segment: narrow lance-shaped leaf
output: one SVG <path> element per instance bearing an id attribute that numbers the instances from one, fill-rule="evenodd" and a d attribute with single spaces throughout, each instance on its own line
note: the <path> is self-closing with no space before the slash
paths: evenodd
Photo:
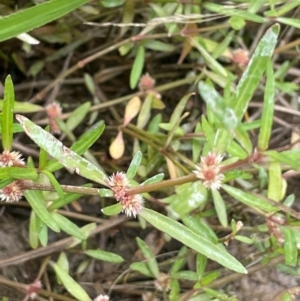
<path id="1" fill-rule="evenodd" d="M 227 213 L 225 203 L 221 195 L 218 190 L 212 190 L 212 194 L 214 203 L 215 209 L 217 213 L 218 218 L 220 222 L 223 227 L 227 227 L 228 225 Z"/>
<path id="2" fill-rule="evenodd" d="M 297 247 L 297 243 L 294 231 L 290 228 L 289 227 L 285 227 L 284 230 L 284 247 L 285 259 L 285 263 L 288 265 L 295 266 L 297 263 L 298 251 Z"/>
<path id="3" fill-rule="evenodd" d="M 259 209 L 268 212 L 276 211 L 278 209 L 270 204 L 265 200 L 256 196 L 245 192 L 241 190 L 231 186 L 224 184 L 223 183 L 222 187 L 226 192 L 239 201 L 246 205 L 255 209 Z"/>
<path id="4" fill-rule="evenodd" d="M 75 152 L 79 155 L 82 155 L 85 151 L 89 149 L 90 146 L 94 144 L 96 140 L 100 137 L 103 132 L 105 127 L 103 123 L 100 123 L 98 126 L 86 132 L 72 145 L 70 149 Z M 47 166 L 44 168 L 46 169 L 52 172 L 53 172 L 63 167 L 63 165 L 59 163 L 56 159 L 51 159 L 53 160 L 48 161 Z"/>
<path id="5" fill-rule="evenodd" d="M 264 94 L 264 101 L 262 114 L 261 121 L 261 125 L 258 140 L 258 151 L 264 151 L 268 149 L 272 126 L 273 121 L 274 107 L 275 84 L 275 82 L 272 63 L 270 59 L 268 61 L 266 72 L 267 77 L 266 82 Z"/>
<path id="6" fill-rule="evenodd" d="M 44 203 L 42 199 L 39 198 L 39 193 L 38 195 L 37 191 L 32 190 L 28 190 L 24 192 L 24 195 L 31 206 L 33 210 L 34 210 L 41 220 L 44 223 L 55 232 L 60 232 L 60 228 L 59 227 L 51 215 L 46 208 Z"/>
<path id="7" fill-rule="evenodd" d="M 268 191 L 268 198 L 278 202 L 280 201 L 283 195 L 282 191 L 283 185 L 283 181 L 281 171 L 281 167 L 279 163 L 277 162 L 272 162 L 269 167 L 269 172 Z"/>
<path id="8" fill-rule="evenodd" d="M 159 268 L 156 260 L 154 255 L 152 251 L 144 241 L 137 237 L 136 239 L 138 244 L 139 248 L 143 254 L 147 261 L 146 263 L 149 268 L 149 269 L 151 272 L 153 277 L 157 278 L 159 274 Z"/>
<path id="9" fill-rule="evenodd" d="M 140 45 L 138 48 L 136 56 L 131 70 L 130 79 L 130 88 L 133 89 L 135 88 L 141 76 L 144 64 L 145 56 L 145 51 L 144 46 Z"/>
<path id="10" fill-rule="evenodd" d="M 59 18 L 84 4 L 90 2 L 90 0 L 51 0 L 40 4 L 17 12 L 13 14 L 0 18 L 0 42 L 9 39 L 18 35 L 22 33 L 27 32 L 33 29 L 41 26 Z"/>
<path id="11" fill-rule="evenodd" d="M 230 107 L 233 108 L 237 118 L 240 122 L 247 108 L 248 104 L 252 97 L 261 79 L 266 67 L 267 63 L 271 56 L 276 45 L 280 27 L 278 24 L 274 24 L 273 26 L 269 28 L 258 44 L 246 69 L 242 76 L 236 89 L 235 93 L 230 102 Z"/>
<path id="12" fill-rule="evenodd" d="M 50 264 L 53 268 L 56 274 L 59 278 L 68 292 L 78 300 L 85 301 L 91 301 L 91 300 L 88 295 L 85 291 L 70 275 L 54 262 L 50 262 Z"/>
<path id="13" fill-rule="evenodd" d="M 202 254 L 226 267 L 231 270 L 241 273 L 247 273 L 247 271 L 243 265 L 231 255 L 208 240 L 203 237 L 198 235 L 194 232 L 183 225 L 161 214 L 146 208 L 142 208 L 144 209 L 138 214 L 155 227 L 160 230 L 181 242 L 185 245 Z"/>
<path id="14" fill-rule="evenodd" d="M 75 172 L 84 177 L 91 180 L 101 184 L 106 185 L 106 175 L 98 168 L 85 159 L 80 156 L 68 148 L 63 145 L 62 143 L 49 133 L 44 130 L 40 127 L 36 125 L 24 116 L 18 115 L 17 114 L 17 118 L 27 135 L 39 146 L 44 149 L 53 157 L 59 161 L 60 163 L 73 172 Z"/>
<path id="15" fill-rule="evenodd" d="M 134 156 L 131 162 L 126 174 L 128 179 L 130 180 L 135 176 L 139 166 L 141 162 L 142 156 L 142 154 L 139 150 Z"/>
<path id="16" fill-rule="evenodd" d="M 12 146 L 13 132 L 13 116 L 14 100 L 15 100 L 13 83 L 10 75 L 8 75 L 5 80 L 4 93 L 3 109 L 2 118 L 2 141 L 3 149 L 6 150 L 10 150 Z"/>

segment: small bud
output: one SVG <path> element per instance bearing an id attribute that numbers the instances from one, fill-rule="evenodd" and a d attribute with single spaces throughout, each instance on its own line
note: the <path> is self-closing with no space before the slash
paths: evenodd
<path id="1" fill-rule="evenodd" d="M 240 48 L 233 51 L 232 56 L 232 61 L 238 65 L 238 66 L 242 67 L 246 67 L 248 65 L 249 59 L 249 54 L 247 50 L 243 49 Z"/>
<path id="2" fill-rule="evenodd" d="M 153 89 L 155 86 L 155 80 L 147 73 L 141 77 L 138 84 L 140 91 L 145 92 L 146 92 Z"/>
<path id="3" fill-rule="evenodd" d="M 162 273 L 160 273 L 158 277 L 155 281 L 154 284 L 157 290 L 161 291 L 165 291 L 167 292 L 171 289 L 170 284 L 171 284 L 171 280 L 168 274 Z"/>
<path id="4" fill-rule="evenodd" d="M 50 127 L 52 133 L 59 134 L 61 133 L 60 129 L 56 121 L 55 122 L 55 118 L 59 117 L 62 113 L 62 109 L 60 105 L 60 104 L 54 102 L 52 103 L 47 105 L 46 108 L 46 113 L 49 119 L 49 123 Z"/>

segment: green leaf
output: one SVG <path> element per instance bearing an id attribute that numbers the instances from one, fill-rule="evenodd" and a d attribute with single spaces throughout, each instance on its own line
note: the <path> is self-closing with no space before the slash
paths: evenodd
<path id="1" fill-rule="evenodd" d="M 64 193 L 63 197 L 61 198 L 56 199 L 48 208 L 49 211 L 54 211 L 52 210 L 58 209 L 80 198 L 84 194 L 68 193 Z M 94 185 L 90 184 L 86 184 L 81 187 L 91 187 Z"/>
<path id="2" fill-rule="evenodd" d="M 261 121 L 261 125 L 259 133 L 258 142 L 258 151 L 264 151 L 268 149 L 271 133 L 273 121 L 274 108 L 275 86 L 275 82 L 272 63 L 271 60 L 268 60 L 266 72 L 267 79 L 266 80 L 266 84 L 264 90 L 264 102 L 262 112 Z"/>
<path id="3" fill-rule="evenodd" d="M 142 153 L 139 151 L 137 152 L 136 152 L 134 156 L 126 173 L 127 177 L 129 180 L 133 179 L 136 174 L 137 171 L 140 165 L 142 157 Z"/>
<path id="4" fill-rule="evenodd" d="M 17 36 L 23 33 L 39 27 L 61 17 L 84 4 L 91 2 L 88 0 L 51 0 L 35 6 L 25 9 L 4 17 L 0 18 L 0 42 Z"/>
<path id="5" fill-rule="evenodd" d="M 165 43 L 158 40 L 146 40 L 144 44 L 145 48 L 146 48 L 157 51 L 166 52 L 171 52 L 175 50 L 175 46 L 174 45 Z"/>
<path id="6" fill-rule="evenodd" d="M 33 113 L 43 111 L 44 109 L 43 107 L 38 105 L 26 102 L 20 102 L 14 101 L 14 105 L 13 109 L 14 113 Z M 0 99 L 0 110 L 3 110 L 3 106 L 4 100 Z"/>
<path id="7" fill-rule="evenodd" d="M 57 213 L 53 212 L 51 212 L 52 217 L 60 228 L 62 230 L 66 233 L 79 239 L 84 240 L 87 238 L 85 235 L 77 225 L 72 222 L 67 218 Z"/>
<path id="8" fill-rule="evenodd" d="M 104 208 L 100 210 L 104 213 L 104 214 L 108 216 L 115 215 L 119 214 L 123 209 L 121 203 L 120 204 L 119 202 L 115 204 Z"/>
<path id="9" fill-rule="evenodd" d="M 67 291 L 78 300 L 83 301 L 91 301 L 91 300 L 88 295 L 82 287 L 65 271 L 55 263 L 51 261 L 50 264 L 53 268 L 56 274 L 62 282 Z"/>
<path id="10" fill-rule="evenodd" d="M 197 234 L 202 236 L 206 239 L 210 241 L 214 244 L 217 244 L 218 242 L 218 238 L 215 233 L 206 222 L 202 219 L 197 218 L 196 216 L 186 215 L 181 218 L 184 224 L 190 229 Z"/>
<path id="11" fill-rule="evenodd" d="M 278 24 L 274 24 L 273 26 L 269 28 L 258 44 L 246 69 L 241 78 L 234 94 L 230 102 L 229 106 L 234 109 L 235 114 L 238 120 L 241 120 L 247 108 L 248 104 L 252 97 L 259 83 L 266 68 L 266 66 L 272 55 L 274 48 L 276 45 L 280 27 Z"/>
<path id="12" fill-rule="evenodd" d="M 12 127 L 13 134 L 14 133 L 16 133 L 23 132 L 23 128 L 19 125 L 21 124 L 16 124 L 14 123 Z M 2 134 L 2 118 L 0 118 L 1 122 L 0 127 L 0 134 Z"/>
<path id="13" fill-rule="evenodd" d="M 93 145 L 99 138 L 103 132 L 105 127 L 102 121 L 94 128 L 86 132 L 72 145 L 70 149 L 77 153 L 79 155 L 81 155 Z M 46 167 L 44 168 L 46 169 L 52 172 L 53 172 L 63 167 L 63 165 L 59 163 L 56 159 L 53 159 L 48 162 Z"/>
<path id="14" fill-rule="evenodd" d="M 192 150 L 193 158 L 193 162 L 194 162 L 198 161 L 200 156 L 201 150 L 201 136 L 203 131 L 202 130 L 201 124 L 202 123 L 198 122 L 195 128 L 194 133 L 197 135 L 199 135 L 199 138 L 193 138 Z"/>
<path id="15" fill-rule="evenodd" d="M 45 174 L 50 181 L 53 186 L 54 186 L 55 190 L 56 191 L 60 199 L 64 198 L 64 192 L 61 187 L 59 183 L 52 173 L 48 171 L 45 170 L 41 172 L 44 174 Z"/>
<path id="16" fill-rule="evenodd" d="M 216 59 L 212 57 L 206 49 L 202 46 L 203 42 L 200 38 L 196 37 L 192 38 L 190 40 L 191 45 L 197 49 L 201 54 L 203 58 L 206 62 L 209 68 L 215 72 L 219 75 L 226 77 L 228 76 L 227 71 Z"/>
<path id="17" fill-rule="evenodd" d="M 96 250 L 87 250 L 83 252 L 85 254 L 96 259 L 101 260 L 108 262 L 116 263 L 120 263 L 124 261 L 124 259 L 120 256 L 116 254 L 98 249 L 94 249 Z"/>
<path id="18" fill-rule="evenodd" d="M 114 197 L 114 194 L 112 190 L 110 189 L 108 189 L 102 188 L 98 190 L 99 195 L 102 197 Z"/>
<path id="19" fill-rule="evenodd" d="M 245 19 L 239 16 L 233 16 L 229 19 L 229 23 L 231 27 L 235 30 L 241 30 L 246 24 L 245 20 L 243 20 Z"/>
<path id="20" fill-rule="evenodd" d="M 178 253 L 176 259 L 175 259 L 173 264 L 169 271 L 169 275 L 172 276 L 173 273 L 175 273 L 181 269 L 185 264 L 187 260 L 188 253 L 188 249 L 184 246 L 183 246 Z"/>
<path id="21" fill-rule="evenodd" d="M 241 190 L 231 186 L 224 184 L 223 183 L 222 187 L 227 193 L 239 201 L 246 205 L 255 209 L 259 209 L 268 212 L 277 211 L 277 207 L 271 205 L 265 200 L 254 195 L 245 192 Z"/>
<path id="22" fill-rule="evenodd" d="M 86 102 L 78 107 L 73 111 L 72 112 L 66 123 L 67 127 L 69 131 L 73 131 L 83 120 L 86 116 L 89 111 L 91 104 L 90 102 Z"/>
<path id="23" fill-rule="evenodd" d="M 130 267 L 131 270 L 136 271 L 140 273 L 149 277 L 153 277 L 152 273 L 149 269 L 148 265 L 146 263 L 142 262 L 135 262 L 131 264 Z"/>
<path id="24" fill-rule="evenodd" d="M 221 195 L 218 190 L 212 190 L 212 194 L 214 203 L 215 209 L 217 213 L 218 218 L 220 222 L 223 227 L 227 227 L 228 225 L 227 212 L 225 203 Z"/>
<path id="25" fill-rule="evenodd" d="M 150 271 L 151 271 L 152 277 L 157 278 L 158 278 L 159 274 L 159 268 L 155 257 L 152 251 L 144 241 L 137 237 L 136 240 L 139 248 L 144 256 L 147 260 L 146 263 Z"/>
<path id="26" fill-rule="evenodd" d="M 31 210 L 29 225 L 29 242 L 32 249 L 36 249 L 38 247 L 39 237 L 39 230 L 37 226 L 37 218 L 38 218 L 34 210 Z"/>
<path id="27" fill-rule="evenodd" d="M 112 8 L 120 6 L 124 4 L 125 0 L 101 0 L 100 2 L 103 7 L 108 8 Z"/>
<path id="28" fill-rule="evenodd" d="M 196 265 L 198 280 L 200 280 L 203 276 L 204 275 L 207 263 L 207 257 L 203 255 L 198 253 L 196 257 Z"/>
<path id="29" fill-rule="evenodd" d="M 281 168 L 280 164 L 277 162 L 272 162 L 269 167 L 269 172 L 268 191 L 268 198 L 278 202 L 282 199 L 282 190 L 283 186 Z"/>
<path id="30" fill-rule="evenodd" d="M 218 121 L 226 127 L 226 129 L 231 130 L 237 127 L 238 123 L 238 120 L 234 112 L 231 108 L 227 106 L 224 100 L 212 85 L 202 81 L 200 81 L 198 85 L 198 89 L 199 93 L 206 103 L 207 105 L 213 112 L 218 118 Z"/>
<path id="31" fill-rule="evenodd" d="M 10 150 L 12 146 L 13 134 L 13 111 L 15 98 L 14 93 L 14 88 L 12 80 L 10 75 L 8 75 L 5 80 L 4 93 L 3 109 L 2 118 L 2 141 L 3 149 L 8 151 Z M 0 32 L 0 36 L 1 34 L 2 28 Z M 0 20 L 0 25 L 1 23 L 1 18 Z M 0 27 L 1 28 L 1 24 Z"/>
<path id="32" fill-rule="evenodd" d="M 276 22 L 277 21 L 283 24 L 296 28 L 300 29 L 300 20 L 297 18 L 289 18 L 279 17 L 281 18 L 276 18 Z"/>
<path id="33" fill-rule="evenodd" d="M 207 140 L 208 145 L 210 150 L 212 150 L 214 148 L 214 144 L 215 134 L 211 125 L 209 124 L 204 115 L 202 117 L 202 128 Z"/>
<path id="34" fill-rule="evenodd" d="M 196 209 L 204 207 L 207 201 L 207 189 L 202 185 L 201 181 L 194 181 L 196 182 L 183 184 L 177 187 L 176 194 L 174 199 L 168 207 L 170 211 L 181 217 L 187 214 Z"/>
<path id="35" fill-rule="evenodd" d="M 285 227 L 284 230 L 284 246 L 285 262 L 287 265 L 296 266 L 297 262 L 298 253 L 296 237 L 294 231 L 294 230 L 289 227 Z"/>
<path id="36" fill-rule="evenodd" d="M 254 243 L 253 239 L 243 236 L 237 235 L 236 235 L 233 237 L 237 240 L 247 244 L 252 244 Z"/>
<path id="37" fill-rule="evenodd" d="M 52 216 L 47 210 L 45 206 L 44 201 L 38 196 L 40 196 L 37 191 L 33 190 L 25 190 L 24 195 L 34 211 L 41 220 L 44 223 L 55 232 L 60 232 L 60 228 L 59 227 Z"/>
<path id="38" fill-rule="evenodd" d="M 144 219 L 158 229 L 174 238 L 179 241 L 185 245 L 215 261 L 231 270 L 241 273 L 247 273 L 247 270 L 243 267 L 241 263 L 228 253 L 222 249 L 212 243 L 208 240 L 203 237 L 198 235 L 183 225 L 161 214 L 147 208 L 143 208 L 143 210 L 138 214 Z"/>
<path id="39" fill-rule="evenodd" d="M 133 65 L 131 70 L 130 79 L 130 88 L 133 89 L 135 88 L 141 76 L 144 64 L 145 56 L 145 51 L 144 46 L 140 45 L 138 48 Z"/>
<path id="40" fill-rule="evenodd" d="M 17 179 L 35 180 L 39 177 L 35 168 L 27 167 L 3 167 L 1 168 L 0 169 L 0 179 L 10 177 Z"/>
<path id="41" fill-rule="evenodd" d="M 149 178 L 142 183 L 140 184 L 143 185 L 147 185 L 160 182 L 164 179 L 165 174 L 164 173 L 160 173 L 158 174 L 153 176 Z"/>
<path id="42" fill-rule="evenodd" d="M 286 164 L 290 166 L 294 169 L 296 170 L 300 168 L 300 163 L 297 161 L 292 157 L 284 153 L 279 153 L 276 151 L 267 151 L 263 154 L 269 157 L 278 162 Z"/>
<path id="43" fill-rule="evenodd" d="M 35 124 L 25 117 L 17 114 L 17 118 L 27 135 L 39 146 L 47 151 L 50 155 L 56 159 L 63 165 L 71 171 L 75 172 L 84 177 L 91 180 L 101 184 L 106 185 L 106 181 L 107 177 L 100 169 L 93 165 L 91 163 L 63 145 L 60 141 L 50 134 Z"/>

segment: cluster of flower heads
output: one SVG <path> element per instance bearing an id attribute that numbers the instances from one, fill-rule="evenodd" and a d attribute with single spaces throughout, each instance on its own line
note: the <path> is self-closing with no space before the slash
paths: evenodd
<path id="1" fill-rule="evenodd" d="M 111 176 L 108 180 L 108 184 L 113 193 L 115 197 L 121 204 L 123 209 L 122 212 L 126 212 L 124 213 L 129 217 L 133 215 L 135 217 L 142 210 L 143 206 L 143 199 L 141 195 L 139 194 L 131 195 L 127 195 L 127 192 L 129 188 L 129 181 L 125 173 L 123 172 L 117 172 Z"/>
<path id="2" fill-rule="evenodd" d="M 201 179 L 204 186 L 213 190 L 218 190 L 221 186 L 224 175 L 225 174 L 221 173 L 220 164 L 223 158 L 221 155 L 218 155 L 210 151 L 206 157 L 201 157 L 201 163 L 196 165 L 196 170 L 193 171 L 198 178 Z"/>
<path id="3" fill-rule="evenodd" d="M 20 180 L 15 180 L 10 183 L 1 189 L 0 190 L 0 197 L 1 201 L 12 202 L 16 202 L 20 200 L 23 195 L 23 188 L 22 181 Z M 0 167 L 22 166 L 26 166 L 23 158 L 21 158 L 21 154 L 18 152 L 14 151 L 10 151 L 4 150 L 0 155 Z"/>

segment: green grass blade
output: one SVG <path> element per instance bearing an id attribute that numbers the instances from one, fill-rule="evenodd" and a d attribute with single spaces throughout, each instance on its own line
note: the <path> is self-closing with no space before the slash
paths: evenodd
<path id="1" fill-rule="evenodd" d="M 243 265 L 226 251 L 223 250 L 216 245 L 211 242 L 203 237 L 198 235 L 197 234 L 180 223 L 152 210 L 146 208 L 142 208 L 144 209 L 138 214 L 142 217 L 148 222 L 158 229 L 169 235 L 177 240 L 181 242 L 185 245 L 202 254 L 224 266 L 239 273 L 247 273 L 247 271 Z"/>
<path id="2" fill-rule="evenodd" d="M 264 151 L 268 149 L 272 126 L 273 121 L 274 107 L 275 86 L 275 82 L 272 63 L 269 59 L 267 66 L 266 73 L 267 77 L 266 81 L 264 97 L 263 112 L 262 110 L 261 125 L 258 140 L 258 151 Z"/>
<path id="3" fill-rule="evenodd" d="M 140 45 L 138 48 L 136 56 L 131 70 L 130 79 L 130 88 L 133 89 L 135 88 L 141 76 L 144 65 L 145 55 L 145 50 L 144 46 Z"/>
<path id="4" fill-rule="evenodd" d="M 256 49 L 246 69 L 241 78 L 234 94 L 229 105 L 233 108 L 237 118 L 240 122 L 247 108 L 248 104 L 252 97 L 259 83 L 266 68 L 267 63 L 272 55 L 274 49 L 276 45 L 280 27 L 278 24 L 274 24 L 271 28 L 269 28 L 258 44 Z"/>
<path id="5" fill-rule="evenodd" d="M 90 0 L 51 0 L 35 6 L 34 6 L 4 17 L 0 19 L 0 42 L 17 36 L 22 33 L 27 32 L 50 22 L 57 19 L 79 7 L 84 4 L 90 2 Z"/>
<path id="6" fill-rule="evenodd" d="M 13 134 L 13 111 L 15 98 L 14 93 L 14 89 L 12 80 L 10 75 L 8 75 L 5 80 L 4 93 L 3 109 L 2 118 L 2 141 L 3 149 L 6 150 L 10 150 L 12 146 Z"/>

